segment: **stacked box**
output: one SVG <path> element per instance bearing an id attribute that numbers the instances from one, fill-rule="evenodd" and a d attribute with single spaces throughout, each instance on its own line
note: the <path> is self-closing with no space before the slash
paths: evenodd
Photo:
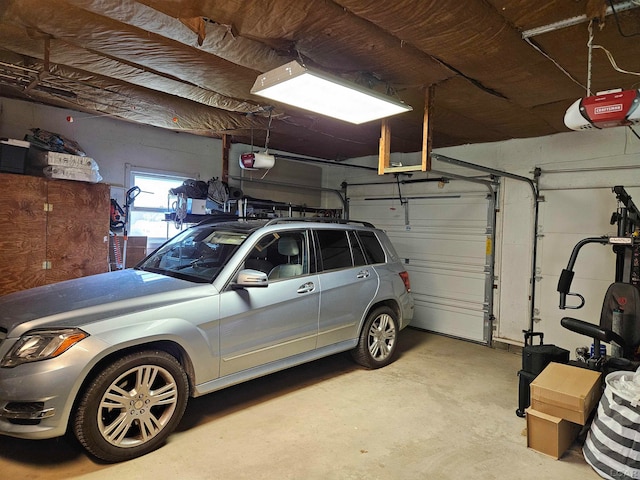
<path id="1" fill-rule="evenodd" d="M 64 152 L 42 151 L 33 149 L 29 156 L 31 167 L 41 169 L 45 176 L 49 178 L 83 181 L 93 183 L 99 183 L 102 179 L 99 173 L 99 167 L 96 161 L 92 158 L 78 155 L 74 155 Z"/>
<path id="2" fill-rule="evenodd" d="M 527 420 L 527 443 L 528 447 L 554 457 L 559 458 L 575 439 L 583 426 L 587 422 L 601 395 L 601 373 L 583 368 L 551 362 L 530 384 L 531 400 L 531 407 L 526 410 Z"/>
<path id="3" fill-rule="evenodd" d="M 530 385 L 531 393 L 531 407 L 535 410 L 565 419 L 581 425 L 584 425 L 598 402 L 602 393 L 601 373 L 583 368 L 551 362 L 545 369 Z"/>
<path id="4" fill-rule="evenodd" d="M 93 158 L 61 152 L 45 151 L 38 151 L 31 155 L 30 156 L 30 161 L 32 166 L 46 167 L 49 166 L 56 166 L 86 169 L 99 170 L 97 163 Z"/>
<path id="5" fill-rule="evenodd" d="M 565 451 L 569 448 L 580 432 L 581 426 L 572 422 L 528 408 L 526 411 L 528 447 L 557 459 L 561 457 Z"/>

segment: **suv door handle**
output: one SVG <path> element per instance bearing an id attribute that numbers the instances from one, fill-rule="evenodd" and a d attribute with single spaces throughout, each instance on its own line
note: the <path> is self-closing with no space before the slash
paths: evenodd
<path id="1" fill-rule="evenodd" d="M 367 278 L 371 275 L 370 274 L 369 270 L 360 270 L 362 271 L 358 272 L 357 277 L 358 279 Z"/>
<path id="2" fill-rule="evenodd" d="M 298 294 L 308 293 L 314 290 L 315 286 L 313 282 L 307 282 L 299 287 L 297 291 Z"/>

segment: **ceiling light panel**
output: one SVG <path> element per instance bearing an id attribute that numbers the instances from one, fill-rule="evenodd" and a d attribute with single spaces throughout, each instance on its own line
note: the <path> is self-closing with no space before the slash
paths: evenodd
<path id="1" fill-rule="evenodd" d="M 384 95 L 319 71 L 313 70 L 303 66 L 296 61 L 294 61 L 258 76 L 251 93 L 279 102 L 356 124 L 360 124 L 412 110 L 410 106 Z"/>

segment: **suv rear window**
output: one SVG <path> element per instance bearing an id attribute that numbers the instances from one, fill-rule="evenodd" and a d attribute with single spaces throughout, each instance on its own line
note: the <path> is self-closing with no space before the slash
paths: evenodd
<path id="1" fill-rule="evenodd" d="M 359 231 L 358 235 L 362 244 L 368 259 L 369 263 L 375 264 L 378 263 L 384 263 L 386 259 L 384 251 L 377 237 L 373 232 L 365 231 Z"/>
<path id="2" fill-rule="evenodd" d="M 374 232 L 364 231 L 322 229 L 315 232 L 319 248 L 320 269 L 325 271 L 369 264 L 385 263 L 386 257 L 383 247 Z"/>

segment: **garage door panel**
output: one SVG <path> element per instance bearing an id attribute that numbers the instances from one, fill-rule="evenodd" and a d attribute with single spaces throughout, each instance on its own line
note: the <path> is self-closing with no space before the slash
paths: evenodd
<path id="1" fill-rule="evenodd" d="M 478 317 L 482 316 L 483 312 L 446 305 L 441 304 L 427 297 L 427 301 L 416 299 L 415 308 L 414 320 L 411 325 L 428 330 L 460 338 L 482 341 L 483 336 L 483 323 L 478 321 Z M 418 319 L 418 325 L 416 325 L 416 319 Z"/>
<path id="2" fill-rule="evenodd" d="M 350 197 L 350 218 L 369 221 L 386 232 L 399 254 L 404 260 L 411 279 L 412 291 L 416 304 L 412 326 L 478 342 L 488 342 L 488 333 L 485 327 L 488 306 L 485 301 L 487 285 L 487 254 L 488 210 L 489 202 L 485 195 L 474 192 L 454 196 L 436 195 L 425 198 L 408 197 L 406 206 L 400 204 L 399 200 L 374 198 L 371 191 L 368 199 Z"/>
<path id="3" fill-rule="evenodd" d="M 469 237 L 460 237 L 452 236 L 448 238 L 443 236 L 436 238 L 433 236 L 426 235 L 422 236 L 397 236 L 397 242 L 393 245 L 402 245 L 403 250 L 409 253 L 410 258 L 418 260 L 436 259 L 441 263 L 446 263 L 467 265 L 470 263 L 476 265 L 484 265 L 486 254 L 486 237 L 473 239 Z M 395 240 L 390 237 L 393 242 Z"/>
<path id="4" fill-rule="evenodd" d="M 466 272 L 428 268 L 422 268 L 413 266 L 408 270 L 412 283 L 412 290 L 415 296 L 436 297 L 442 299 L 447 299 L 448 303 L 455 305 L 461 303 L 478 305 L 482 305 L 484 301 L 484 297 L 483 293 L 485 277 L 482 273 L 475 274 Z"/>

